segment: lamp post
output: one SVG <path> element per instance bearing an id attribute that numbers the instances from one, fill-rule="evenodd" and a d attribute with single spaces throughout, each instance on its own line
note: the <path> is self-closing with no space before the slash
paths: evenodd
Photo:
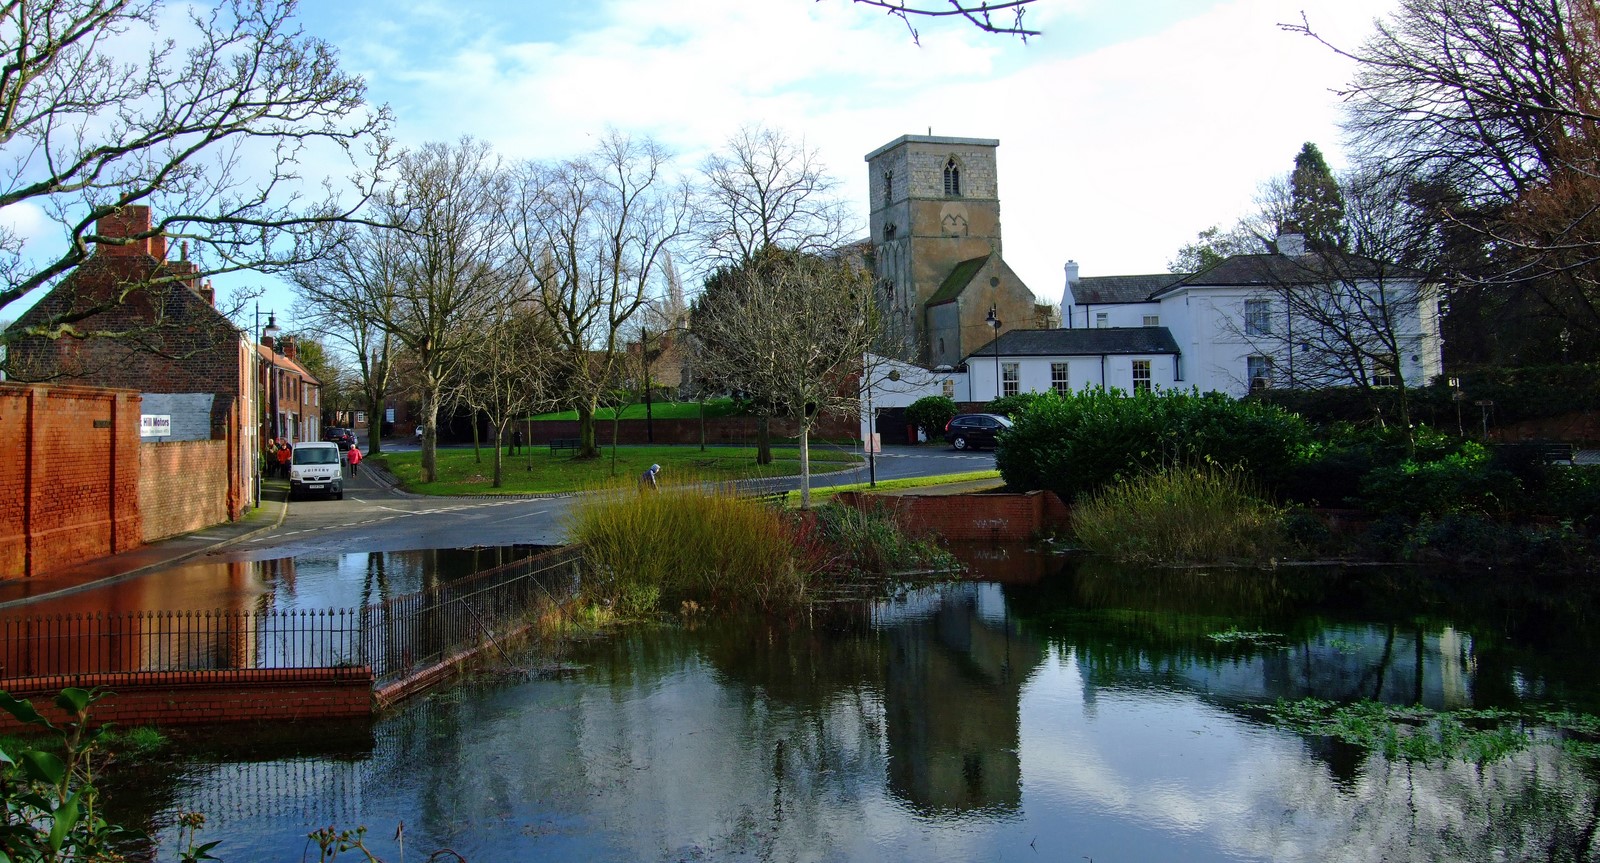
<path id="1" fill-rule="evenodd" d="M 274 442 L 280 435 L 278 415 L 278 384 L 275 359 L 277 348 L 277 340 L 282 330 L 275 324 L 275 313 L 269 312 L 268 324 L 262 331 L 263 340 L 271 338 L 273 343 L 269 349 L 269 361 L 271 365 L 271 370 L 268 377 L 268 387 L 271 437 Z"/>
<path id="2" fill-rule="evenodd" d="M 996 378 L 996 399 L 1002 397 L 1002 393 L 998 347 L 998 336 L 1003 322 L 997 316 L 997 310 L 996 306 L 991 306 L 985 322 L 994 329 L 994 338 L 992 345 L 995 360 Z"/>

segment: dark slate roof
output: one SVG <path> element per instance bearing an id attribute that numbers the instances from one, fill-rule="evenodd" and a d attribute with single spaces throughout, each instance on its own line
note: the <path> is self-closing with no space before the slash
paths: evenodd
<path id="1" fill-rule="evenodd" d="M 1080 305 L 1121 304 L 1147 302 L 1155 294 L 1185 278 L 1190 274 L 1181 273 L 1161 273 L 1157 274 L 1090 277 L 1081 278 L 1071 287 L 1075 302 Z"/>
<path id="2" fill-rule="evenodd" d="M 960 262 L 945 279 L 938 290 L 931 296 L 926 305 L 931 306 L 955 300 L 993 254 Z"/>
<path id="3" fill-rule="evenodd" d="M 1002 357 L 1047 356 L 1087 356 L 1141 354 L 1179 354 L 1179 347 L 1166 327 L 1016 330 L 1001 334 L 997 347 L 991 342 L 967 358 L 970 363 L 997 354 Z"/>
<path id="4" fill-rule="evenodd" d="M 1317 255 L 1289 256 L 1268 254 L 1233 255 L 1158 292 L 1164 294 L 1181 287 L 1245 286 L 1310 284 L 1340 279 L 1390 278 L 1420 278 L 1420 273 L 1393 265 L 1386 266 L 1369 259 L 1343 253 L 1335 257 Z"/>

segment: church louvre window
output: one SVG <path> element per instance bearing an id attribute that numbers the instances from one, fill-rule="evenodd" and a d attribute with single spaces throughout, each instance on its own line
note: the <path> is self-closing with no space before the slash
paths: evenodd
<path id="1" fill-rule="evenodd" d="M 894 197 L 894 171 L 891 169 L 885 171 L 883 177 L 884 197 L 883 202 L 885 207 L 889 206 L 893 201 Z"/>
<path id="2" fill-rule="evenodd" d="M 952 156 L 947 162 L 944 168 L 944 195 L 957 197 L 961 196 L 960 169 Z"/>

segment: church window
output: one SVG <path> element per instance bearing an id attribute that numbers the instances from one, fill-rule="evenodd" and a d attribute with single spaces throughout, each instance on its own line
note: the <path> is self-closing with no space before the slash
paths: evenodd
<path id="1" fill-rule="evenodd" d="M 887 207 L 893 202 L 894 196 L 894 174 L 892 169 L 884 171 L 884 206 Z"/>
<path id="2" fill-rule="evenodd" d="M 957 197 L 961 196 L 960 173 L 959 167 L 952 156 L 947 162 L 944 168 L 944 195 Z"/>
<path id="3" fill-rule="evenodd" d="M 945 352 L 945 342 L 942 336 L 939 340 L 939 352 L 942 356 Z"/>

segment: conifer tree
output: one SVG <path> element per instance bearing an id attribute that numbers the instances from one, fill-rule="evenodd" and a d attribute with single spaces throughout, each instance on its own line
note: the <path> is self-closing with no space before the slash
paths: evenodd
<path id="1" fill-rule="evenodd" d="M 1345 204 L 1340 188 L 1319 148 L 1308 141 L 1294 159 L 1294 168 L 1290 176 L 1290 213 L 1284 229 L 1303 234 L 1309 245 L 1326 249 L 1343 248 L 1345 240 Z"/>

